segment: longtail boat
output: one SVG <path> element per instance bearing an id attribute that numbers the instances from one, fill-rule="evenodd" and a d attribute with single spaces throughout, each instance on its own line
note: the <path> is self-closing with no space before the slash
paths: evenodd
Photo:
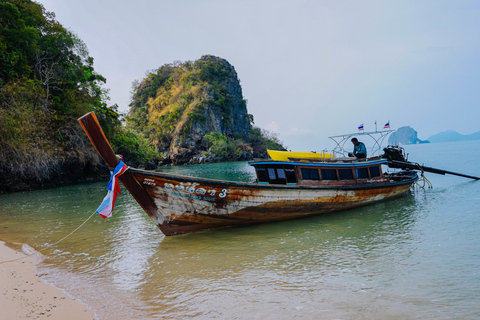
<path id="1" fill-rule="evenodd" d="M 404 196 L 419 178 L 416 171 L 411 168 L 406 170 L 389 173 L 382 173 L 382 165 L 388 165 L 390 160 L 379 157 L 366 159 L 342 158 L 320 160 L 310 159 L 269 160 L 255 161 L 249 163 L 255 170 L 257 177 L 256 182 L 249 183 L 217 180 L 142 170 L 130 167 L 118 178 L 163 233 L 167 236 L 220 227 L 254 224 L 306 217 L 370 204 Z M 97 151 L 111 169 L 115 168 L 119 161 L 106 138 L 94 113 L 91 112 L 78 119 Z"/>

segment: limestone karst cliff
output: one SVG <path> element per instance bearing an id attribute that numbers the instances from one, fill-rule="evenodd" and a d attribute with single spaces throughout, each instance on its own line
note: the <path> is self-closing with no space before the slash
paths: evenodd
<path id="1" fill-rule="evenodd" d="M 138 84 L 134 90 L 128 121 L 129 125 L 142 132 L 153 141 L 157 149 L 162 153 L 163 163 L 181 164 L 185 163 L 200 162 L 207 156 L 209 144 L 206 134 L 219 133 L 230 141 L 236 140 L 236 145 L 245 144 L 237 154 L 243 153 L 248 158 L 254 152 L 248 146 L 249 139 L 253 121 L 253 116 L 247 113 L 246 101 L 243 97 L 241 85 L 234 67 L 227 60 L 211 55 L 205 55 L 196 61 L 170 64 L 166 64 L 150 73 Z"/>

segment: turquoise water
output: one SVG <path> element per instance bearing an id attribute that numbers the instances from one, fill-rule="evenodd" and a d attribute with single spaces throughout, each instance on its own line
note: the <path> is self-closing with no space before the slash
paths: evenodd
<path id="1" fill-rule="evenodd" d="M 480 182 L 459 177 L 428 174 L 425 176 L 433 183 L 434 189 L 416 189 L 404 198 L 369 206 L 306 219 L 244 227 L 226 228 L 166 238 L 126 191 L 118 197 L 113 217 L 105 220 L 95 215 L 85 226 L 61 243 L 43 252 L 47 258 L 39 267 L 43 278 L 93 307 L 100 319 L 132 318 L 137 319 L 372 319 L 480 319 Z M 0 240 L 26 243 L 39 250 L 63 237 L 83 222 L 97 207 L 105 195 L 106 182 L 0 196 Z M 479 176 L 480 141 L 405 146 L 410 160 L 433 167 Z M 252 169 L 245 163 L 218 164 L 163 168 L 167 172 L 244 181 L 254 180 Z"/>

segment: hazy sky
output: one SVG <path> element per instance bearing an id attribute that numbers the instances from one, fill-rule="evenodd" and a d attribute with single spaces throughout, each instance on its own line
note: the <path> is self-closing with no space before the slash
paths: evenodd
<path id="1" fill-rule="evenodd" d="M 211 54 L 228 60 L 236 69 L 250 113 L 254 115 L 255 125 L 276 132 L 290 150 L 321 150 L 328 145 L 328 136 L 356 132 L 359 125 L 363 123 L 366 131 L 373 131 L 376 120 L 380 130 L 389 119 L 393 129 L 408 125 L 417 130 L 419 139 L 426 139 L 432 135 L 450 129 L 466 135 L 480 130 L 480 1 L 404 0 L 313 0 L 309 1 L 219 0 L 134 0 L 40 0 L 48 12 L 54 12 L 59 22 L 77 34 L 87 45 L 96 71 L 107 78 L 106 88 L 110 89 L 111 104 L 117 103 L 122 111 L 128 111 L 133 81 L 143 79 L 147 71 L 175 61 L 198 60 L 202 55 Z"/>

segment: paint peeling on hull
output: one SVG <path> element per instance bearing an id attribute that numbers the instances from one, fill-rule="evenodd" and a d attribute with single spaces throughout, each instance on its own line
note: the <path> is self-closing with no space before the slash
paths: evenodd
<path id="1" fill-rule="evenodd" d="M 343 187 L 339 188 L 331 187 L 295 187 L 283 186 L 267 187 L 252 183 L 219 182 L 214 180 L 177 177 L 173 175 L 151 174 L 138 170 L 133 170 L 135 177 L 153 200 L 158 209 L 156 215 L 151 217 L 165 234 L 177 234 L 224 226 L 240 225 L 285 220 L 304 217 L 351 208 L 391 199 L 402 196 L 409 190 L 412 182 L 408 183 L 385 184 L 375 187 Z"/>

